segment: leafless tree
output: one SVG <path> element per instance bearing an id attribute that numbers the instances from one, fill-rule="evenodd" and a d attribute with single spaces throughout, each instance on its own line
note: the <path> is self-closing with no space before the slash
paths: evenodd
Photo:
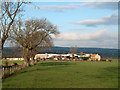
<path id="1" fill-rule="evenodd" d="M 23 15 L 21 13 L 23 10 L 23 4 L 25 4 L 27 3 L 22 0 L 19 0 L 19 2 L 10 2 L 10 0 L 6 0 L 8 1 L 6 3 L 5 0 L 2 0 L 0 7 L 1 14 L 0 15 L 0 23 L 1 21 L 0 26 L 0 33 L 2 34 L 1 38 L 2 46 L 2 50 L 4 45 L 4 44 L 7 39 L 8 39 L 9 35 L 10 29 L 13 23 L 17 18 L 18 16 Z"/>
<path id="2" fill-rule="evenodd" d="M 70 47 L 70 53 L 75 54 L 77 53 L 77 47 L 76 46 L 74 47 Z"/>
<path id="3" fill-rule="evenodd" d="M 39 19 L 41 20 L 35 19 L 31 19 L 33 20 L 24 21 L 26 22 L 21 22 L 20 20 L 15 22 L 12 26 L 12 30 L 13 30 L 11 34 L 12 41 L 13 39 L 16 43 L 21 45 L 23 49 L 23 56 L 26 62 L 27 62 L 27 66 L 31 65 L 30 64 L 30 57 L 33 61 L 34 60 L 34 56 L 38 53 L 36 52 L 39 52 L 39 48 L 42 49 L 44 48 L 53 46 L 52 38 L 51 35 L 56 35 L 60 32 L 57 31 L 57 27 L 53 25 L 48 21 L 45 19 Z"/>
<path id="4" fill-rule="evenodd" d="M 80 55 L 85 55 L 85 53 L 81 52 L 80 51 Z"/>

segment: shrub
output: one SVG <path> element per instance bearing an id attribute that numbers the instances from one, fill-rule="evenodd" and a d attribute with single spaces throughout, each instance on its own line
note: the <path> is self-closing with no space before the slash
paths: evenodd
<path id="1" fill-rule="evenodd" d="M 15 62 L 14 65 L 15 66 L 19 65 Z"/>
<path id="2" fill-rule="evenodd" d="M 8 61 L 6 59 L 5 64 L 5 66 L 8 66 Z"/>
<path id="3" fill-rule="evenodd" d="M 87 60 L 91 57 L 82 57 L 83 60 Z"/>

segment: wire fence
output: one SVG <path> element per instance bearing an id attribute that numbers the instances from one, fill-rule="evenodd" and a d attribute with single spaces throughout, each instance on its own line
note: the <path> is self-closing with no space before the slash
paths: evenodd
<path id="1" fill-rule="evenodd" d="M 16 72 L 23 69 L 24 68 L 26 67 L 23 65 L 17 65 L 15 66 L 3 67 L 2 68 L 2 78 L 6 78 L 6 77 L 10 76 Z"/>

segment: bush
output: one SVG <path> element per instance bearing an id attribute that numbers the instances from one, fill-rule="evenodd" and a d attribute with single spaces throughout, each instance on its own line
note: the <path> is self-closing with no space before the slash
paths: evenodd
<path id="1" fill-rule="evenodd" d="M 6 59 L 5 64 L 5 66 L 8 66 L 8 61 Z"/>
<path id="2" fill-rule="evenodd" d="M 91 57 L 82 57 L 82 60 L 86 60 L 85 61 L 89 59 Z"/>
<path id="3" fill-rule="evenodd" d="M 19 65 L 15 62 L 14 65 L 15 66 Z"/>

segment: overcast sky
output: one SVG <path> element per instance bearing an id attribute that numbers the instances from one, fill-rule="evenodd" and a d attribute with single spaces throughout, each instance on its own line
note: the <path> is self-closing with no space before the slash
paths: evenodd
<path id="1" fill-rule="evenodd" d="M 74 2 L 35 2 L 31 4 L 30 4 L 25 7 L 25 15 L 24 19 L 38 18 L 36 19 L 46 18 L 53 24 L 58 26 L 58 30 L 60 31 L 60 35 L 59 35 L 56 37 L 53 36 L 54 45 L 57 46 L 67 47 L 71 46 L 84 47 L 88 47 L 107 48 L 117 48 L 118 46 L 118 3 L 116 2 Z"/>

